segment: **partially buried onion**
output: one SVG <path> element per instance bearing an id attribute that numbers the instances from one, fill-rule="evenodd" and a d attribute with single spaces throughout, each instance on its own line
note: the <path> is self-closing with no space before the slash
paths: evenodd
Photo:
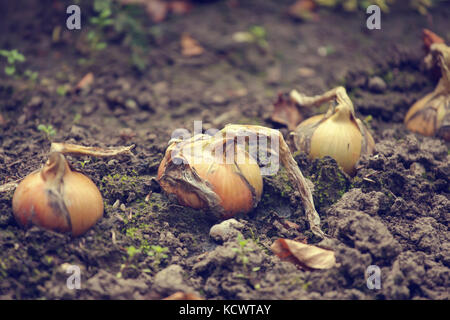
<path id="1" fill-rule="evenodd" d="M 208 209 L 221 218 L 228 218 L 239 213 L 247 213 L 255 208 L 261 197 L 263 186 L 262 178 L 258 164 L 243 148 L 234 143 L 233 139 L 220 138 L 204 135 L 197 135 L 190 139 L 172 143 L 167 150 L 164 158 L 160 165 L 157 178 L 163 190 L 167 193 L 176 197 L 180 204 L 197 209 Z"/>
<path id="2" fill-rule="evenodd" d="M 74 237 L 83 234 L 95 224 L 103 216 L 103 202 L 102 197 L 98 189 L 90 179 L 81 173 L 71 170 L 63 154 L 54 151 L 42 169 L 36 171 L 27 176 L 18 186 L 13 197 L 13 209 L 14 215 L 19 224 L 26 227 L 34 225 L 54 231 L 71 233 Z"/>
<path id="3" fill-rule="evenodd" d="M 428 94 L 414 104 L 407 113 L 404 120 L 406 127 L 411 131 L 427 136 L 436 136 L 444 139 L 450 142 L 450 52 L 450 48 L 443 43 L 435 43 L 430 45 L 430 52 L 426 59 L 431 62 L 432 66 L 439 67 L 441 72 L 441 77 L 434 91 Z"/>
<path id="4" fill-rule="evenodd" d="M 298 104 L 306 104 L 308 105 L 319 104 L 330 100 L 334 102 L 326 114 L 317 115 L 303 121 L 295 130 L 292 134 L 295 146 L 297 150 L 301 150 L 308 154 L 310 158 L 321 158 L 327 156 L 333 157 L 347 174 L 354 174 L 356 165 L 362 156 L 372 154 L 374 150 L 375 144 L 372 136 L 362 122 L 362 121 L 356 118 L 353 105 L 344 88 L 339 87 L 320 96 L 314 97 L 307 97 L 296 92 L 290 95 L 296 99 Z"/>
<path id="5" fill-rule="evenodd" d="M 304 177 L 292 155 L 281 133 L 277 130 L 261 126 L 249 125 L 237 125 L 229 124 L 212 136 L 199 134 L 187 140 L 172 139 L 158 170 L 158 180 L 163 190 L 171 196 L 176 198 L 180 204 L 196 208 L 208 209 L 220 217 L 225 219 L 241 212 L 246 213 L 255 208 L 261 198 L 263 186 L 262 175 L 272 175 L 277 173 L 280 165 L 284 167 L 290 181 L 300 196 L 311 231 L 320 238 L 326 237 L 320 226 L 320 217 L 315 209 L 311 191 Z"/>

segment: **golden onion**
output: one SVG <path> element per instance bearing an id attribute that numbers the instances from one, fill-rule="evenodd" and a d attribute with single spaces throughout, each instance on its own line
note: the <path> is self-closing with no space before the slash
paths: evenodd
<path id="1" fill-rule="evenodd" d="M 102 197 L 98 189 L 90 179 L 81 173 L 71 170 L 63 154 L 56 152 L 52 152 L 43 168 L 30 174 L 18 185 L 13 197 L 13 211 L 15 218 L 20 225 L 27 227 L 34 225 L 47 229 L 59 232 L 66 232 L 76 236 L 83 234 L 95 224 L 103 216 L 103 202 Z"/>
<path id="2" fill-rule="evenodd" d="M 321 96 L 313 97 L 308 97 L 296 94 L 298 96 L 297 100 L 299 104 L 312 104 L 321 103 L 331 100 L 336 100 L 337 104 L 331 106 L 327 113 L 311 117 L 300 123 L 292 134 L 295 147 L 297 150 L 301 150 L 308 154 L 313 159 L 328 156 L 332 157 L 342 168 L 348 174 L 354 174 L 356 165 L 363 155 L 369 155 L 373 153 L 375 145 L 373 138 L 370 133 L 361 121 L 356 118 L 353 105 L 346 92 L 344 87 L 338 87 Z"/>
<path id="3" fill-rule="evenodd" d="M 212 136 L 202 134 L 196 135 L 188 140 L 172 140 L 158 170 L 158 180 L 163 190 L 177 199 L 182 204 L 196 208 L 210 209 L 219 217 L 228 218 L 239 212 L 247 212 L 256 206 L 261 197 L 263 186 L 262 175 L 272 175 L 277 173 L 280 165 L 285 168 L 289 179 L 301 198 L 304 210 L 312 232 L 320 238 L 326 237 L 320 226 L 320 217 L 315 208 L 311 191 L 304 177 L 292 155 L 281 133 L 277 130 L 261 126 L 249 125 L 236 125 L 230 124 Z"/>
<path id="4" fill-rule="evenodd" d="M 434 65 L 439 67 L 441 71 L 441 77 L 434 91 L 428 94 L 418 101 L 410 108 L 405 117 L 404 122 L 408 130 L 427 136 L 436 136 L 444 139 L 450 142 L 450 52 L 450 48 L 442 43 L 435 43 L 430 46 L 430 52 L 427 58 Z"/>
<path id="5" fill-rule="evenodd" d="M 221 218 L 228 218 L 240 213 L 247 213 L 257 206 L 262 194 L 263 183 L 258 163 L 242 148 L 238 145 L 233 143 L 227 143 L 228 139 L 198 135 L 188 140 L 175 142 L 170 145 L 159 167 L 157 178 L 162 188 L 167 194 L 175 196 L 180 204 L 197 209 L 208 209 Z"/>

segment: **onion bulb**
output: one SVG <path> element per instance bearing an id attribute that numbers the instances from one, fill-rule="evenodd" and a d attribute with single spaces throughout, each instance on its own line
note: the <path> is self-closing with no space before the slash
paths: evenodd
<path id="1" fill-rule="evenodd" d="M 199 134 L 187 140 L 172 140 L 159 167 L 157 178 L 163 190 L 177 199 L 181 204 L 195 208 L 209 209 L 218 216 L 222 218 L 228 218 L 240 212 L 248 212 L 257 205 L 261 197 L 263 188 L 262 175 L 269 175 L 276 174 L 280 164 L 284 167 L 291 182 L 300 196 L 311 231 L 320 238 L 326 237 L 320 226 L 320 217 L 315 208 L 311 191 L 281 133 L 277 130 L 261 126 L 249 125 L 236 125 L 230 124 L 212 136 Z"/>
<path id="2" fill-rule="evenodd" d="M 342 168 L 348 174 L 353 175 L 355 172 L 355 167 L 362 156 L 373 154 L 375 144 L 373 138 L 370 133 L 361 121 L 356 118 L 353 105 L 346 92 L 344 87 L 339 87 L 321 96 L 312 98 L 304 96 L 300 96 L 298 103 L 303 103 L 314 104 L 316 101 L 321 103 L 327 100 L 336 100 L 336 104 L 331 106 L 326 114 L 318 115 L 311 117 L 300 123 L 292 134 L 295 147 L 297 150 L 301 150 L 308 154 L 313 159 L 328 156 L 332 157 Z"/>
<path id="3" fill-rule="evenodd" d="M 18 185 L 13 197 L 13 211 L 15 218 L 19 224 L 25 227 L 36 225 L 45 229 L 66 233 L 70 233 L 74 236 L 82 235 L 96 223 L 103 216 L 103 202 L 101 194 L 91 179 L 80 173 L 71 170 L 63 154 L 56 152 L 52 152 L 43 168 L 30 174 Z"/>
<path id="4" fill-rule="evenodd" d="M 441 77 L 434 91 L 428 94 L 424 97 L 416 102 L 409 110 L 406 115 L 404 121 L 408 130 L 427 136 L 436 136 L 444 139 L 450 142 L 450 52 L 450 48 L 442 43 L 435 43 L 430 46 L 430 52 L 428 58 L 435 66 L 439 66 L 441 71 Z"/>
<path id="5" fill-rule="evenodd" d="M 197 135 L 190 139 L 172 143 L 167 150 L 164 158 L 159 166 L 157 178 L 162 188 L 167 194 L 175 196 L 180 204 L 197 209 L 208 209 L 221 218 L 229 218 L 239 213 L 247 213 L 257 206 L 262 194 L 263 184 L 259 166 L 257 162 L 247 153 L 245 149 L 234 143 L 234 139 L 203 135 Z"/>

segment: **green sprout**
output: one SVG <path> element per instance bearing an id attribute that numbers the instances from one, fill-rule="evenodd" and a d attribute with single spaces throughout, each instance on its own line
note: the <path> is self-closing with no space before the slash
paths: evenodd
<path id="1" fill-rule="evenodd" d="M 238 254 L 238 257 L 242 263 L 244 267 L 244 269 L 247 269 L 247 264 L 248 266 L 249 260 L 248 253 L 254 250 L 253 249 L 248 247 L 247 248 L 248 239 L 244 239 L 242 235 L 243 234 L 238 234 L 238 238 L 237 240 L 239 247 L 237 248 L 232 248 L 232 250 Z M 255 270 L 258 271 L 259 269 Z"/>
<path id="2" fill-rule="evenodd" d="M 40 131 L 44 133 L 45 133 L 47 139 L 50 140 L 52 136 L 56 135 L 56 131 L 53 127 L 52 125 L 47 125 L 39 124 L 37 128 Z"/>
<path id="3" fill-rule="evenodd" d="M 256 43 L 259 47 L 263 48 L 267 48 L 268 46 L 267 37 L 267 33 L 264 27 L 256 25 L 249 27 L 248 31 L 241 32 L 237 32 L 233 35 L 233 39 L 237 42 L 241 42 Z"/>
<path id="4" fill-rule="evenodd" d="M 65 85 L 61 85 L 57 87 L 56 92 L 57 94 L 61 96 L 65 96 L 70 89 L 70 86 L 66 84 Z"/>
<path id="5" fill-rule="evenodd" d="M 38 76 L 38 72 L 29 70 L 30 69 L 28 69 L 24 71 L 24 75 L 32 82 L 34 83 L 37 80 Z"/>
<path id="6" fill-rule="evenodd" d="M 121 264 L 120 270 L 116 275 L 117 278 L 121 278 L 123 270 L 124 270 L 128 267 L 136 268 L 137 267 L 133 265 L 133 262 L 137 254 L 141 253 L 141 249 L 138 249 L 133 246 L 129 246 L 127 249 L 127 257 L 123 258 L 125 259 L 125 263 Z"/>
<path id="7" fill-rule="evenodd" d="M 254 40 L 260 47 L 267 48 L 268 46 L 267 37 L 267 33 L 264 27 L 256 25 L 249 27 L 249 33 L 253 36 Z"/>
<path id="8" fill-rule="evenodd" d="M 153 263 L 155 268 L 157 268 L 160 264 L 163 259 L 167 259 L 168 257 L 168 255 L 164 253 L 170 250 L 166 247 L 162 247 L 158 245 L 152 245 L 150 248 L 150 252 L 149 250 L 148 255 L 154 257 L 154 261 Z"/>
<path id="9" fill-rule="evenodd" d="M 112 11 L 111 7 L 112 3 L 111 0 L 95 0 L 93 7 L 98 16 L 91 17 L 89 21 L 95 28 L 87 33 L 87 39 L 92 50 L 95 51 L 99 51 L 103 50 L 107 47 L 107 43 L 104 40 L 104 31 L 107 27 L 112 25 L 114 21 L 112 17 Z"/>
<path id="10" fill-rule="evenodd" d="M 77 162 L 80 163 L 81 167 L 84 168 L 86 164 L 88 164 L 90 162 L 89 158 L 88 160 L 80 161 Z"/>
<path id="11" fill-rule="evenodd" d="M 74 117 L 72 122 L 75 124 L 77 124 L 81 121 L 82 117 L 83 116 L 79 113 L 76 113 Z"/>
<path id="12" fill-rule="evenodd" d="M 0 50 L 0 56 L 6 57 L 7 61 L 7 66 L 5 66 L 4 72 L 9 76 L 13 76 L 16 72 L 16 68 L 15 63 L 18 62 L 24 62 L 25 58 L 23 54 L 19 53 L 17 49 L 13 49 L 15 50 Z"/>
<path id="13" fill-rule="evenodd" d="M 390 6 L 392 4 L 396 1 L 392 0 L 313 0 L 318 6 L 333 8 L 338 7 L 342 7 L 346 11 L 353 12 L 359 9 L 365 10 L 369 5 L 377 5 L 384 12 L 389 12 Z M 415 10 L 424 15 L 428 13 L 428 9 L 433 6 L 433 2 L 438 2 L 435 0 L 410 0 L 409 3 L 411 8 Z"/>

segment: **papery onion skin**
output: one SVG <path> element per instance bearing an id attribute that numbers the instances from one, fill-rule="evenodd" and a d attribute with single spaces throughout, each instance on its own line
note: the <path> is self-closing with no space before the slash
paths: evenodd
<path id="1" fill-rule="evenodd" d="M 237 152 L 243 152 L 245 160 L 243 164 L 230 163 L 225 163 L 222 158 L 216 158 L 207 151 L 200 155 L 183 155 L 185 164 L 173 165 L 170 152 L 169 150 L 166 154 L 160 165 L 157 178 L 162 188 L 167 194 L 175 196 L 180 204 L 197 209 L 210 209 L 219 212 L 216 212 L 220 218 L 227 219 L 239 213 L 247 213 L 255 207 L 261 198 L 263 186 L 262 178 L 259 166 L 243 149 Z M 194 181 L 190 180 L 185 177 L 181 179 L 171 179 L 171 175 L 183 176 L 181 172 L 186 173 L 192 169 L 192 175 L 199 178 L 203 183 L 203 190 L 208 191 L 208 196 L 204 196 L 201 190 L 194 186 Z M 211 137 L 211 142 L 215 141 Z"/>
<path id="2" fill-rule="evenodd" d="M 75 236 L 82 235 L 96 223 L 103 216 L 103 200 L 100 192 L 91 179 L 80 173 L 71 170 L 62 154 L 51 153 L 49 160 L 43 168 L 28 175 L 18 186 L 13 197 L 13 211 L 16 221 L 21 225 L 25 227 L 36 225 L 46 229 L 64 233 L 68 232 Z"/>

